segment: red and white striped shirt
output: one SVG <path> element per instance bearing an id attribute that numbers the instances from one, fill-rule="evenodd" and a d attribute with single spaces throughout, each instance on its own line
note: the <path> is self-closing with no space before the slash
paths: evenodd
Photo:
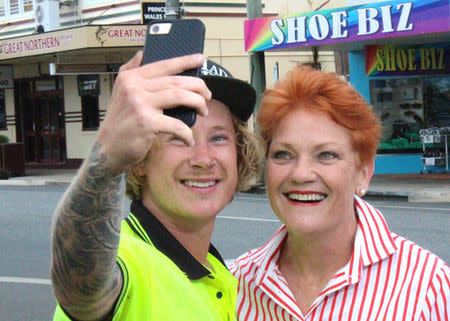
<path id="1" fill-rule="evenodd" d="M 410 241 L 389 231 L 384 218 L 380 212 L 369 204 L 355 196 L 355 206 L 359 220 L 352 257 L 346 266 L 339 270 L 316 299 L 308 311 L 300 311 L 285 279 L 278 269 L 278 260 L 281 248 L 287 236 L 286 226 L 281 227 L 267 244 L 260 248 L 252 250 L 238 258 L 229 268 L 239 281 L 237 304 L 237 320 L 286 321 L 302 320 L 315 321 L 321 320 L 336 321 L 362 320 L 366 321 L 393 320 L 411 321 L 428 320 L 449 320 L 450 282 L 450 269 L 446 263 L 433 254 Z"/>

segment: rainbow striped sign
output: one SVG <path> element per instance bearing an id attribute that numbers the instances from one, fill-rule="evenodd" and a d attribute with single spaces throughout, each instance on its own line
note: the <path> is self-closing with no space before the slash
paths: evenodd
<path id="1" fill-rule="evenodd" d="M 371 77 L 398 76 L 437 74 L 450 74 L 450 43 L 443 43 L 441 44 L 431 44 L 402 46 L 398 45 L 381 45 L 367 46 L 365 51 L 366 59 L 366 76 Z"/>
<path id="2" fill-rule="evenodd" d="M 271 17 L 246 20 L 244 24 L 245 30 L 245 51 L 261 51 L 294 47 L 311 46 L 347 42 L 355 42 L 363 40 L 369 40 L 403 36 L 408 36 L 450 31 L 450 7 L 449 0 L 421 0 L 403 1 L 399 0 L 332 9 L 299 14 L 293 14 L 281 17 Z"/>

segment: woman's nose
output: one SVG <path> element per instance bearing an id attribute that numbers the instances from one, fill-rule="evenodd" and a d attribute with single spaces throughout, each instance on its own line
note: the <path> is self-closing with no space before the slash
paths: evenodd
<path id="1" fill-rule="evenodd" d="M 317 178 L 317 171 L 315 167 L 313 166 L 312 162 L 306 159 L 299 159 L 295 164 L 293 168 L 292 169 L 290 176 L 291 180 L 295 182 L 296 183 L 302 184 L 313 181 Z"/>

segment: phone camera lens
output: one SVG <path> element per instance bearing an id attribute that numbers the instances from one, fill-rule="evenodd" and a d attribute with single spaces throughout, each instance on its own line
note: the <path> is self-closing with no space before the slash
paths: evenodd
<path id="1" fill-rule="evenodd" d="M 155 33 L 159 32 L 160 27 L 157 25 L 156 25 L 152 27 L 153 32 Z"/>

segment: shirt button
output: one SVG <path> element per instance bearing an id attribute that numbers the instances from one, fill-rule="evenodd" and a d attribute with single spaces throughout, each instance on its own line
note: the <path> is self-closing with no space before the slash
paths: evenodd
<path id="1" fill-rule="evenodd" d="M 217 296 L 218 299 L 222 298 L 223 295 L 222 292 L 217 292 L 216 296 Z"/>
<path id="2" fill-rule="evenodd" d="M 214 276 L 210 275 L 207 276 L 209 277 L 207 278 L 214 279 Z"/>

